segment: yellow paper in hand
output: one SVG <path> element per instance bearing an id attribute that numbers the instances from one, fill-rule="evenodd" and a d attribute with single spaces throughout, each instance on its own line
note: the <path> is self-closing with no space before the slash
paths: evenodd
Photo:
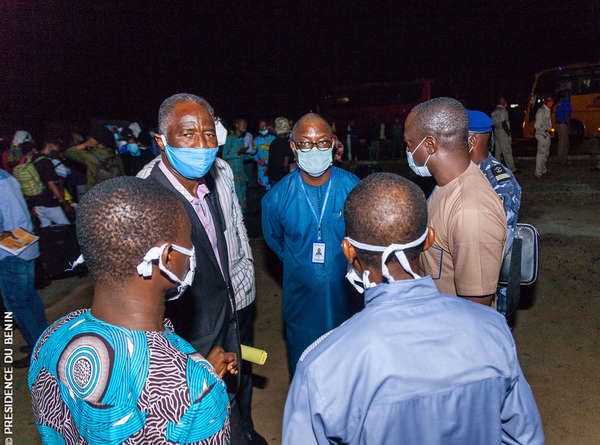
<path id="1" fill-rule="evenodd" d="M 266 361 L 268 354 L 266 351 L 256 348 L 244 345 L 241 345 L 241 351 L 242 359 L 259 365 L 263 365 Z"/>

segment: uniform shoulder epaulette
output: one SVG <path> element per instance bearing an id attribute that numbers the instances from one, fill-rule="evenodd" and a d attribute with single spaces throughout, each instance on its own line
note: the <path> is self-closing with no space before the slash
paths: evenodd
<path id="1" fill-rule="evenodd" d="M 500 164 L 497 164 L 492 167 L 492 172 L 494 176 L 497 181 L 501 181 L 505 180 L 510 179 L 510 176 L 504 166 Z"/>

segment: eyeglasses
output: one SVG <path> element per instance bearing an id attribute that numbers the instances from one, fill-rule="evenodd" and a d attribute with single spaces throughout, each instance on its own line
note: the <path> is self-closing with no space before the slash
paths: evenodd
<path id="1" fill-rule="evenodd" d="M 306 152 L 312 150 L 312 148 L 316 146 L 318 150 L 323 151 L 329 150 L 329 149 L 333 148 L 333 140 L 320 140 L 316 143 L 311 141 L 300 141 L 300 142 L 292 140 L 297 149 L 303 152 Z"/>

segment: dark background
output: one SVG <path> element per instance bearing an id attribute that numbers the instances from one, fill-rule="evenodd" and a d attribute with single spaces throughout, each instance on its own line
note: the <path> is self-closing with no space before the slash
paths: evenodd
<path id="1" fill-rule="evenodd" d="M 84 123 L 92 117 L 142 120 L 154 126 L 159 102 L 171 93 L 187 91 L 207 97 L 220 115 L 230 119 L 239 115 L 254 119 L 285 114 L 292 117 L 315 107 L 332 86 L 370 81 L 405 80 L 427 77 L 442 78 L 457 84 L 457 92 L 470 106 L 490 111 L 498 94 L 506 94 L 511 102 L 525 101 L 535 71 L 552 66 L 600 60 L 600 1 L 465 1 L 347 2 L 217 2 L 193 1 L 171 2 L 44 0 L 39 2 L 3 0 L 0 7 L 0 47 L 4 68 L 0 88 L 3 133 L 11 133 L 18 127 L 42 133 L 45 120 Z"/>

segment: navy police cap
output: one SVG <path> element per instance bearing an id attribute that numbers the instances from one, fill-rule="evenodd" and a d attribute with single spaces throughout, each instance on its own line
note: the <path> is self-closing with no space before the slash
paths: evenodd
<path id="1" fill-rule="evenodd" d="M 476 133 L 486 133 L 491 131 L 492 125 L 492 119 L 485 113 L 481 111 L 473 110 L 467 110 L 468 117 L 469 121 L 469 132 Z"/>

